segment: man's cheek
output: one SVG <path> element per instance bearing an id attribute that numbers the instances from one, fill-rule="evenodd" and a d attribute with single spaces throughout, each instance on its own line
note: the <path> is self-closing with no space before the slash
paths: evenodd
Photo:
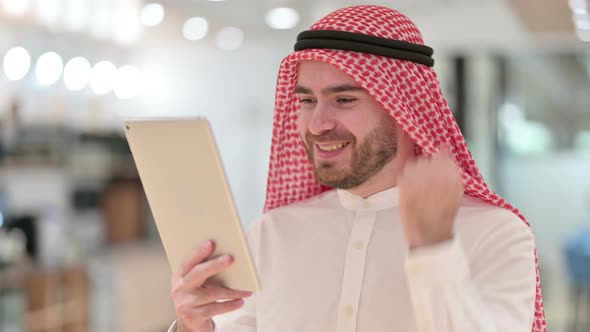
<path id="1" fill-rule="evenodd" d="M 301 135 L 304 135 L 306 131 L 306 127 L 304 123 L 302 122 L 297 122 L 297 129 Z"/>

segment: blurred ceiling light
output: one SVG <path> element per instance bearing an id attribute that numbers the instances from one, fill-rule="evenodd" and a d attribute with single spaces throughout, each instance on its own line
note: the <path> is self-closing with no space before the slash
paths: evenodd
<path id="1" fill-rule="evenodd" d="M 234 27 L 223 27 L 219 32 L 217 36 L 216 43 L 219 48 L 223 50 L 230 51 L 239 49 L 243 45 L 244 34 L 242 30 L 238 28 Z"/>
<path id="2" fill-rule="evenodd" d="M 35 5 L 38 18 L 42 23 L 47 25 L 52 26 L 56 24 L 60 15 L 61 3 L 60 5 L 61 0 L 37 0 Z"/>
<path id="3" fill-rule="evenodd" d="M 81 57 L 75 57 L 67 62 L 65 66 L 64 73 L 64 81 L 67 88 L 73 91 L 77 91 L 83 89 L 88 83 L 90 79 L 91 69 L 90 63 L 85 58 Z"/>
<path id="4" fill-rule="evenodd" d="M 299 22 L 300 17 L 298 13 L 295 9 L 291 8 L 283 7 L 271 9 L 265 16 L 265 21 L 271 28 L 280 30 L 291 29 L 295 27 Z"/>
<path id="5" fill-rule="evenodd" d="M 153 27 L 159 25 L 163 20 L 165 13 L 164 8 L 161 4 L 155 3 L 151 3 L 144 6 L 141 12 L 140 19 L 142 24 L 146 26 Z"/>
<path id="6" fill-rule="evenodd" d="M 587 13 L 587 5 L 586 0 L 569 0 L 569 6 L 573 13 L 577 14 Z"/>
<path id="7" fill-rule="evenodd" d="M 94 93 L 98 95 L 103 95 L 111 91 L 114 87 L 117 74 L 117 69 L 111 62 L 107 61 L 101 61 L 94 65 L 91 76 L 90 81 L 90 85 Z"/>
<path id="8" fill-rule="evenodd" d="M 2 0 L 2 6 L 5 12 L 10 15 L 17 16 L 25 14 L 29 8 L 31 4 L 31 0 Z"/>
<path id="9" fill-rule="evenodd" d="M 71 31 L 81 31 L 85 29 L 89 20 L 90 15 L 89 8 L 89 0 L 62 0 L 64 4 L 63 12 L 63 16 L 64 24 L 65 28 Z"/>
<path id="10" fill-rule="evenodd" d="M 14 47 L 7 52 L 4 58 L 4 71 L 6 75 L 9 80 L 19 80 L 25 77 L 29 70 L 31 65 L 31 59 L 29 53 L 22 47 Z"/>
<path id="11" fill-rule="evenodd" d="M 63 62 L 61 58 L 57 53 L 53 52 L 48 52 L 42 55 L 41 55 L 37 62 L 36 67 L 36 74 L 37 78 L 42 85 L 50 85 L 56 82 L 60 77 L 62 73 L 63 69 Z"/>
<path id="12" fill-rule="evenodd" d="M 195 41 L 203 39 L 206 35 L 208 31 L 208 23 L 206 19 L 201 17 L 194 17 L 189 19 L 184 23 L 183 28 L 183 35 L 187 40 Z"/>
<path id="13" fill-rule="evenodd" d="M 116 74 L 116 81 L 114 91 L 115 95 L 120 99 L 129 99 L 135 97 L 140 92 L 142 83 L 142 75 L 139 69 L 131 65 L 127 65 L 120 68 L 119 69 Z"/>

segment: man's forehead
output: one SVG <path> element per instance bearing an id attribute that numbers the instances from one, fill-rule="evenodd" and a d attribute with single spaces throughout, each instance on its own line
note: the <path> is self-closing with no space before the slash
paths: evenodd
<path id="1" fill-rule="evenodd" d="M 360 84 L 342 70 L 331 64 L 326 62 L 314 60 L 304 60 L 298 62 L 297 69 L 297 85 L 309 88 L 313 85 L 320 85 L 326 87 L 346 86 L 354 90 L 363 90 Z"/>

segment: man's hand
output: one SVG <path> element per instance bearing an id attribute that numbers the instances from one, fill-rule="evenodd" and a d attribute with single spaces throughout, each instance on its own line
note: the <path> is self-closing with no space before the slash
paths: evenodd
<path id="1" fill-rule="evenodd" d="M 398 183 L 400 190 L 400 213 L 406 239 L 411 249 L 432 245 L 449 240 L 453 237 L 453 226 L 464 191 L 460 171 L 454 163 L 447 148 L 442 148 L 436 155 L 431 158 L 420 157 L 414 160 L 408 161 Z"/>
<path id="2" fill-rule="evenodd" d="M 209 332 L 213 331 L 212 317 L 239 309 L 243 304 L 243 298 L 250 296 L 252 292 L 233 290 L 206 283 L 208 279 L 230 267 L 233 262 L 232 256 L 221 256 L 217 258 L 208 260 L 214 249 L 214 242 L 208 241 L 203 244 L 185 261 L 177 272 L 171 277 L 171 291 L 177 317 L 177 324 L 179 332 Z"/>

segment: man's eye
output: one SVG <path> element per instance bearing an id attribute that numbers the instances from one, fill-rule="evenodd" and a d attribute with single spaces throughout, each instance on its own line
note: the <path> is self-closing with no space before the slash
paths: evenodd
<path id="1" fill-rule="evenodd" d="M 357 100 L 356 98 L 339 98 L 338 97 L 337 102 L 343 104 L 351 103 Z"/>
<path id="2" fill-rule="evenodd" d="M 315 101 L 311 98 L 305 98 L 301 97 L 303 98 L 299 98 L 299 103 L 304 104 L 310 104 L 314 102 Z"/>

